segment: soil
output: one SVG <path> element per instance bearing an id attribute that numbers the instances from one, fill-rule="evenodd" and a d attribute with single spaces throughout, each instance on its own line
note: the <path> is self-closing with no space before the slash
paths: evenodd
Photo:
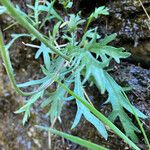
<path id="1" fill-rule="evenodd" d="M 48 136 L 47 132 L 39 131 L 35 129 L 34 125 L 40 125 L 49 126 L 49 118 L 46 118 L 45 111 L 39 108 L 40 101 L 36 103 L 34 107 L 31 111 L 31 117 L 28 122 L 24 127 L 22 124 L 22 115 L 17 115 L 13 113 L 24 104 L 25 98 L 20 96 L 15 92 L 11 86 L 2 63 L 2 61 L 0 58 L 0 128 L 0 150 L 48 150 Z M 120 40 L 112 44 L 124 44 L 125 46 L 130 48 L 134 55 L 131 62 L 128 58 L 119 64 L 113 63 L 110 68 L 111 68 L 110 73 L 121 86 L 125 87 L 129 86 L 133 89 L 127 93 L 132 103 L 144 113 L 148 116 L 148 119 L 142 120 L 146 133 L 150 139 L 150 72 L 148 63 L 149 57 L 149 47 L 146 53 L 141 57 L 146 56 L 144 60 L 144 58 L 139 59 L 139 56 L 136 60 L 136 53 L 133 52 L 134 46 L 135 43 L 130 40 L 137 40 L 133 37 L 131 32 L 126 32 L 120 29 L 114 30 L 120 34 Z M 126 150 L 131 149 L 122 140 L 110 131 L 108 141 L 106 141 L 99 135 L 94 127 L 83 118 L 80 123 L 75 129 L 71 130 L 71 125 L 73 122 L 76 111 L 76 106 L 74 102 L 65 104 L 61 115 L 63 123 L 56 122 L 55 127 L 56 129 L 75 135 L 102 145 L 113 150 L 120 150 L 124 149 Z M 13 63 L 14 70 L 16 75 L 16 80 L 19 82 L 23 82 L 29 79 L 39 79 L 42 75 L 40 71 L 40 65 L 39 65 L 42 60 L 38 60 L 38 61 L 34 59 L 34 53 L 33 49 L 30 49 L 21 44 L 22 41 L 28 41 L 28 39 L 19 39 L 10 50 L 11 59 Z M 111 109 L 110 105 L 103 105 L 104 99 L 106 99 L 105 94 L 104 96 L 100 95 L 98 91 L 93 87 L 92 88 L 88 87 L 87 89 L 89 96 L 96 107 L 100 111 L 107 116 Z M 84 150 L 84 148 L 60 137 L 53 135 L 52 138 L 52 150 Z M 141 34 L 136 48 L 140 47 L 144 52 L 146 48 L 145 43 L 149 45 L 148 41 L 150 36 L 146 27 L 144 27 L 145 30 L 143 31 L 145 35 Z M 106 4 L 110 7 L 113 14 L 111 19 L 117 15 L 116 8 L 119 2 L 114 0 L 112 4 L 103 0 L 103 4 L 96 3 L 93 7 Z M 25 32 L 20 26 L 16 26 L 4 32 L 4 36 L 6 40 L 10 39 L 11 33 L 16 33 Z M 11 18 L 5 15 L 1 16 L 0 25 L 3 30 L 8 25 Z M 140 142 L 136 144 L 142 149 L 146 150 L 146 148 L 142 134 L 138 135 Z M 125 5 L 122 0 L 120 3 L 122 10 L 118 10 L 120 14 L 125 15 L 122 12 L 124 7 L 122 6 L 129 6 L 126 13 L 129 13 L 131 10 L 131 5 Z M 85 13 L 86 11 L 85 7 L 82 0 L 81 3 L 75 4 L 78 9 L 84 9 Z M 19 1 L 19 3 L 24 10 L 27 11 L 25 6 L 24 1 Z M 104 24 L 102 21 L 93 23 L 93 26 L 101 24 L 104 29 Z M 110 34 L 113 30 L 106 29 L 104 34 Z M 145 5 L 147 9 L 149 6 L 149 2 L 145 1 Z M 112 29 L 114 25 L 113 21 L 110 28 Z M 133 122 L 136 124 L 134 117 L 132 117 Z M 130 44 L 126 44 L 128 40 L 131 41 Z M 120 122 L 115 123 L 120 127 Z M 138 7 L 137 11 L 143 11 Z M 29 4 L 33 1 L 28 1 Z M 14 0 L 17 4 L 18 1 Z M 136 28 L 131 26 L 130 28 Z M 139 28 L 141 26 L 138 24 Z M 143 66 L 143 61 L 145 62 Z M 124 20 L 123 23 L 127 20 Z M 122 38 L 126 36 L 126 38 Z"/>

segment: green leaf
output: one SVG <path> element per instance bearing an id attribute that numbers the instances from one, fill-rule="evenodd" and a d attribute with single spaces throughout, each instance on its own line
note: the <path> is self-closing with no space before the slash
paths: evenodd
<path id="1" fill-rule="evenodd" d="M 30 116 L 30 107 L 27 107 L 24 113 L 24 118 L 23 116 L 22 124 L 25 125 L 25 124 L 28 120 L 28 119 Z"/>
<path id="2" fill-rule="evenodd" d="M 85 43 L 86 45 L 89 38 L 92 39 L 96 37 L 96 39 L 99 39 L 101 37 L 96 31 L 96 29 L 91 29 L 87 31 L 86 32 L 83 36 L 81 40 L 79 45 L 80 47 L 85 45 Z M 88 44 L 89 44 L 89 43 L 88 42 Z"/>
<path id="3" fill-rule="evenodd" d="M 116 110 L 119 109 L 120 106 L 118 105 L 120 105 L 126 109 L 130 112 L 133 113 L 133 112 L 130 107 L 130 105 L 127 100 L 125 96 L 124 96 L 122 92 L 123 92 L 123 90 L 113 79 L 106 71 L 104 71 L 105 79 L 106 79 L 104 83 L 106 86 L 106 88 L 109 94 L 108 101 L 112 103 L 112 105 L 116 106 L 114 107 Z M 142 113 L 137 109 L 134 107 L 133 107 L 135 111 L 138 116 L 144 119 L 145 118 L 147 118 L 147 116 Z"/>
<path id="4" fill-rule="evenodd" d="M 44 92 L 45 91 L 40 91 L 42 92 L 39 92 L 35 94 L 32 96 L 31 97 L 25 105 L 18 110 L 14 112 L 17 114 L 25 112 L 24 113 L 23 122 L 22 120 L 23 126 L 25 124 L 30 116 L 30 109 L 35 102 L 41 97 L 42 97 L 42 96 Z"/>
<path id="5" fill-rule="evenodd" d="M 49 54 L 49 53 L 53 52 L 51 50 L 42 43 L 41 43 L 40 47 L 36 53 L 35 55 L 35 59 L 38 59 L 41 54 L 42 54 L 44 60 L 44 64 L 47 70 L 50 70 L 51 63 L 50 59 L 51 61 Z"/>
<path id="6" fill-rule="evenodd" d="M 76 99 L 77 107 L 77 111 L 74 122 L 72 126 L 72 128 L 76 127 L 76 126 L 79 122 L 81 118 L 82 114 L 86 119 L 87 120 L 94 125 L 101 135 L 106 139 L 107 139 L 108 135 L 106 130 L 103 124 L 88 110 L 82 103 L 77 100 Z M 85 101 L 85 99 L 82 86 L 80 78 L 80 76 L 81 75 L 77 74 L 75 80 L 75 87 L 74 92 L 84 99 Z"/>
<path id="7" fill-rule="evenodd" d="M 125 49 L 123 48 L 117 48 L 110 46 L 103 46 L 98 48 L 100 49 L 96 51 L 96 53 L 101 54 L 106 54 L 113 58 L 114 58 L 117 63 L 120 63 L 120 58 L 128 58 L 131 54 L 128 52 L 124 52 Z"/>
<path id="8" fill-rule="evenodd" d="M 39 14 L 38 10 L 39 4 L 39 0 L 35 0 L 34 12 L 35 22 L 37 26 L 39 23 Z"/>
<path id="9" fill-rule="evenodd" d="M 134 114 L 134 113 L 131 109 L 130 105 L 127 100 L 125 96 L 124 96 L 122 92 L 123 90 L 113 79 L 107 72 L 104 72 L 105 78 L 105 80 L 103 84 L 107 85 L 106 86 L 107 91 L 109 96 L 107 102 L 110 102 L 112 105 L 113 111 L 110 115 L 109 117 L 113 122 L 118 116 L 123 126 L 127 136 L 129 137 L 136 142 L 137 142 L 137 138 L 138 139 L 135 133 L 133 132 L 140 132 L 138 128 L 132 123 L 130 118 L 129 117 L 125 112 L 123 108 L 124 108 L 130 112 L 130 113 Z M 147 118 L 144 114 L 134 107 L 133 108 L 138 117 L 143 118 Z"/>
<path id="10" fill-rule="evenodd" d="M 0 6 L 0 15 L 4 13 L 6 13 L 7 10 L 6 7 L 2 6 Z"/>
<path id="11" fill-rule="evenodd" d="M 5 46 L 6 49 L 9 49 L 16 40 L 21 37 L 31 37 L 31 35 L 29 34 L 12 34 L 11 37 L 12 37 L 11 41 L 7 44 Z"/>
<path id="12" fill-rule="evenodd" d="M 16 114 L 22 113 L 23 112 L 36 102 L 43 94 L 43 91 L 42 91 L 38 93 L 37 93 L 32 96 L 31 97 L 24 106 L 19 109 L 20 110 L 15 111 Z"/>
<path id="13" fill-rule="evenodd" d="M 100 44 L 103 46 L 106 45 L 112 41 L 116 39 L 117 35 L 115 32 L 114 34 L 112 34 L 108 36 L 107 35 L 104 39 L 100 40 Z"/>
<path id="14" fill-rule="evenodd" d="M 87 148 L 91 150 L 106 150 L 108 149 L 101 146 L 90 142 L 86 140 L 84 140 L 78 137 L 70 135 L 71 134 L 66 134 L 66 133 L 55 130 L 51 128 L 41 126 L 37 126 L 36 124 L 36 127 L 42 130 L 49 131 L 54 134 L 58 135 L 67 139 L 75 143 Z"/>
<path id="15" fill-rule="evenodd" d="M 124 141 L 130 145 L 132 147 L 137 150 L 141 150 L 135 145 L 137 144 L 135 144 L 126 136 L 118 129 L 115 125 L 100 112 L 98 111 L 90 104 L 82 98 L 69 89 L 68 88 L 68 87 L 64 85 L 66 84 L 63 84 L 57 80 L 57 81 L 59 84 L 60 85 L 71 95 L 75 97 L 79 101 L 87 108 L 99 119 L 104 123 L 110 127 L 113 131 L 123 139 L 124 139 Z"/>
<path id="16" fill-rule="evenodd" d="M 58 35 L 59 35 L 59 29 L 61 22 L 59 22 L 55 24 L 53 30 L 53 35 L 52 33 L 54 41 L 56 40 Z"/>
<path id="17" fill-rule="evenodd" d="M 39 5 L 38 10 L 39 11 L 43 12 L 47 12 L 48 14 L 53 16 L 59 20 L 63 22 L 63 20 L 61 16 L 57 13 L 53 7 L 52 3 L 50 3 L 47 1 L 46 0 L 46 5 Z"/>
<path id="18" fill-rule="evenodd" d="M 71 8 L 73 6 L 73 2 L 68 2 L 68 3 L 66 7 L 67 8 Z"/>
<path id="19" fill-rule="evenodd" d="M 100 90 L 103 95 L 106 90 L 106 88 L 105 84 L 102 83 L 106 80 L 105 79 L 103 69 L 95 67 L 95 66 L 91 64 L 91 65 L 86 66 L 86 70 L 85 77 L 83 81 L 84 84 L 90 77 L 93 77 L 96 85 L 99 90 Z"/>
<path id="20" fill-rule="evenodd" d="M 109 10 L 107 7 L 103 6 L 96 8 L 94 14 L 93 12 L 93 16 L 96 18 L 99 17 L 97 16 L 102 14 L 105 15 L 109 15 L 108 9 Z"/>
<path id="21" fill-rule="evenodd" d="M 108 93 L 108 97 L 109 95 L 107 102 L 109 102 L 112 104 L 113 110 L 115 113 L 111 113 L 114 115 L 111 115 L 113 121 L 116 119 L 117 115 L 114 114 L 117 112 L 118 116 L 120 119 L 123 126 L 127 135 L 128 136 L 132 138 L 130 139 L 137 140 L 137 136 L 136 138 L 134 131 L 139 132 L 139 131 L 130 120 L 130 119 L 126 113 L 126 117 L 125 116 L 123 117 L 123 114 L 125 114 L 123 108 L 127 109 L 130 113 L 134 113 L 133 112 L 130 106 L 122 92 L 123 92 L 123 90 L 113 79 L 106 71 L 104 71 L 103 67 L 100 63 L 100 62 L 95 59 L 90 53 L 91 52 L 83 52 L 83 55 L 80 51 L 80 55 L 82 55 L 81 60 L 80 60 L 82 65 L 85 66 L 84 75 L 84 80 L 82 81 L 83 85 L 87 80 L 91 80 L 92 77 L 92 80 L 100 91 L 101 91 L 102 95 L 106 90 Z M 138 117 L 145 118 L 147 117 L 144 114 L 134 107 L 135 112 L 137 113 Z M 81 116 L 81 112 L 79 112 L 77 118 L 75 119 L 76 123 L 76 125 L 78 121 Z M 123 118 L 124 118 L 125 117 L 126 120 L 126 123 L 123 122 Z M 116 57 L 116 58 L 118 57 L 113 54 L 110 56 Z M 130 130 L 127 130 L 127 127 L 130 126 Z M 76 90 L 75 93 L 77 93 Z M 81 96 L 79 93 L 78 94 Z M 121 112 L 122 112 L 124 113 L 120 113 Z M 104 53 L 103 55 L 105 55 Z"/>
<path id="22" fill-rule="evenodd" d="M 120 63 L 120 59 L 122 58 L 126 58 L 130 56 L 131 54 L 128 52 L 124 52 L 125 49 L 123 48 L 116 48 L 112 46 L 103 45 L 100 43 L 95 43 L 97 42 L 93 43 L 89 46 L 88 45 L 88 50 L 94 53 L 98 56 L 105 56 L 107 55 L 111 57 L 112 58 L 114 58 L 117 63 Z M 106 43 L 109 41 L 105 42 L 107 41 L 104 42 Z"/>
<path id="23" fill-rule="evenodd" d="M 81 19 L 79 15 L 77 14 L 78 15 L 72 14 L 68 15 L 70 16 L 68 23 L 67 21 L 68 28 L 70 32 L 74 32 L 77 28 L 79 24 L 80 25 L 84 23 L 86 21 L 82 19 Z"/>
<path id="24" fill-rule="evenodd" d="M 71 8 L 73 4 L 72 0 L 59 0 L 59 3 L 62 4 L 65 9 L 70 8 Z"/>
<path id="25" fill-rule="evenodd" d="M 65 90 L 60 87 L 61 88 L 59 88 L 54 92 L 49 94 L 49 97 L 42 102 L 41 107 L 43 108 L 49 105 L 50 105 L 49 108 L 50 106 L 49 112 L 48 110 L 47 116 L 50 116 L 51 122 L 51 124 L 54 120 L 54 119 L 59 117 L 61 113 L 62 107 L 64 103 L 64 96 L 66 92 Z"/>
<path id="26" fill-rule="evenodd" d="M 96 85 L 103 95 L 103 93 L 104 93 L 106 89 L 105 84 L 101 84 L 104 82 L 105 78 L 103 70 L 104 67 L 108 66 L 109 61 L 110 61 L 109 59 L 105 59 L 106 62 L 101 63 L 94 58 L 91 54 L 92 53 L 86 52 L 86 54 L 82 59 L 81 61 L 82 65 L 85 65 L 85 73 L 84 77 L 83 84 L 88 80 L 91 78 L 89 77 L 93 77 Z"/>
<path id="27" fill-rule="evenodd" d="M 30 15 L 30 18 L 34 19 L 34 24 L 33 25 L 38 28 L 39 22 L 40 24 L 39 17 L 40 12 L 38 10 L 39 4 L 39 0 L 35 0 L 35 2 L 34 6 L 27 4 L 27 8 L 28 7 L 33 10 L 34 15 Z"/>
<path id="28" fill-rule="evenodd" d="M 19 87 L 26 87 L 35 85 L 44 83 L 45 82 L 50 78 L 47 76 L 43 78 L 38 80 L 32 80 L 24 83 L 18 84 L 16 85 Z"/>
<path id="29" fill-rule="evenodd" d="M 109 15 L 108 9 L 109 10 L 107 7 L 103 6 L 96 8 L 94 12 L 89 16 L 93 18 L 98 18 L 99 15 Z"/>

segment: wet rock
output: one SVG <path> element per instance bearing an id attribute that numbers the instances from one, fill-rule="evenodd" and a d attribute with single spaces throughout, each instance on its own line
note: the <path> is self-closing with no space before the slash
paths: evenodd
<path id="1" fill-rule="evenodd" d="M 132 54 L 132 56 L 135 60 L 143 63 L 144 62 L 148 64 L 150 63 L 150 39 L 149 41 L 150 35 L 150 23 L 144 11 L 139 2 L 140 1 L 128 0 L 114 0 L 116 1 L 112 1 L 106 5 L 110 8 L 110 15 L 108 18 L 107 22 L 108 30 L 107 28 L 107 33 L 111 33 L 115 32 L 119 35 L 118 37 L 120 46 L 124 46 L 130 50 Z M 150 1 L 146 0 L 143 0 L 142 2 L 145 8 L 148 12 L 149 14 L 150 10 Z"/>
<path id="2" fill-rule="evenodd" d="M 138 40 L 145 39 L 150 37 L 150 34 L 148 26 L 148 19 L 144 11 L 139 2 L 140 1 L 126 0 L 116 0 L 108 3 L 107 6 L 108 7 L 110 8 L 110 14 L 108 22 L 108 29 L 112 31 L 116 32 L 122 37 L 131 39 L 135 42 L 138 42 L 135 40 Z M 149 11 L 150 6 L 150 2 L 147 0 L 143 0 L 142 2 L 146 10 Z"/>
<path id="3" fill-rule="evenodd" d="M 129 45 L 125 44 L 124 47 L 128 50 L 130 50 L 131 54 L 132 54 L 130 60 L 132 59 L 132 63 L 133 61 L 138 62 L 139 62 L 145 66 L 148 67 L 150 66 L 150 40 L 146 40 L 144 41 L 139 41 L 138 45 L 135 47 L 131 44 L 127 44 Z"/>

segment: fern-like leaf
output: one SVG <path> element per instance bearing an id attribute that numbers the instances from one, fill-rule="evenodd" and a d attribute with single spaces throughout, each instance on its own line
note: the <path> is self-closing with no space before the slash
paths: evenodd
<path id="1" fill-rule="evenodd" d="M 74 122 L 72 126 L 72 128 L 76 127 L 80 120 L 82 115 L 87 119 L 85 120 L 87 120 L 94 125 L 101 135 L 106 139 L 107 139 L 108 135 L 106 130 L 102 122 L 97 119 L 82 103 L 77 100 L 76 99 L 77 107 L 77 111 Z M 75 87 L 74 92 L 84 99 L 85 99 L 83 91 L 82 84 L 80 78 L 80 76 L 81 75 L 77 74 L 75 80 Z"/>

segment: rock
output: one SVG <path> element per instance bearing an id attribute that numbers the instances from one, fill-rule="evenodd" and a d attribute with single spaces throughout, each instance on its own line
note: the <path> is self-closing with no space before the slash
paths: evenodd
<path id="1" fill-rule="evenodd" d="M 110 8 L 110 14 L 107 25 L 108 27 L 107 33 L 111 33 L 116 32 L 118 35 L 119 43 L 127 48 L 131 51 L 133 59 L 134 59 L 139 62 L 149 64 L 150 62 L 150 39 L 149 41 L 150 35 L 150 22 L 147 17 L 142 7 L 139 2 L 140 1 L 126 0 L 114 0 L 116 1 L 109 2 L 106 6 Z M 150 13 L 150 1 L 148 0 L 143 0 L 142 2 L 146 10 Z"/>
<path id="2" fill-rule="evenodd" d="M 130 44 L 128 45 L 124 45 L 124 46 L 126 49 L 131 51 L 132 57 L 131 59 L 133 59 L 133 61 L 136 61 L 141 63 L 147 66 L 148 68 L 150 64 L 150 40 L 146 40 L 146 41 L 139 42 L 139 43 L 135 48 L 134 46 Z"/>
<path id="3" fill-rule="evenodd" d="M 142 39 L 146 39 L 150 37 L 149 25 L 148 24 L 149 21 L 142 7 L 139 2 L 140 1 L 126 0 L 115 0 L 115 1 L 108 3 L 106 6 L 110 8 L 110 18 L 108 22 L 108 26 L 109 30 L 113 30 L 118 33 L 122 37 L 134 40 L 134 42 L 138 42 L 137 41 Z M 142 2 L 146 10 L 149 11 L 150 9 L 150 1 L 146 0 L 143 0 Z"/>

